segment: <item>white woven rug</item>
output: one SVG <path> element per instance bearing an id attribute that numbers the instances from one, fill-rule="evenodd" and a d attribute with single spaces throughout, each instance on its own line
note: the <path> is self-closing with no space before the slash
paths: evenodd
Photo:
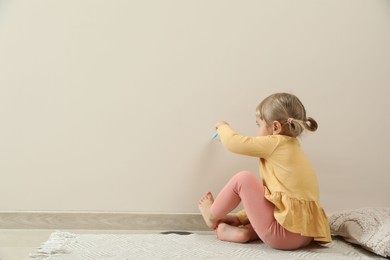
<path id="1" fill-rule="evenodd" d="M 169 235 L 155 234 L 140 234 L 118 235 L 103 234 L 99 235 L 93 234 L 75 234 L 57 231 L 51 234 L 49 240 L 42 245 L 36 253 L 30 255 L 29 260 L 115 260 L 138 259 L 290 259 L 374 259 L 383 259 L 363 249 L 337 239 L 336 239 L 327 247 L 314 244 L 304 249 L 293 251 L 284 251 L 272 249 L 261 242 L 256 242 L 245 244 L 223 242 L 216 239 L 214 235 L 201 235 L 195 234 L 187 235 L 167 234 Z"/>

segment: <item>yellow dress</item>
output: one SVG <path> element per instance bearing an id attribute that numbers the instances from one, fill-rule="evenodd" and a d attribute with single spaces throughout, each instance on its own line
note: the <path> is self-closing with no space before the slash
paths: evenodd
<path id="1" fill-rule="evenodd" d="M 265 198 L 275 205 L 274 215 L 276 220 L 286 229 L 291 232 L 301 234 L 302 236 L 313 237 L 316 241 L 324 243 L 331 242 L 329 223 L 325 213 L 319 202 L 319 190 L 317 178 L 313 167 L 301 148 L 298 140 L 292 137 L 281 135 L 258 136 L 254 137 L 238 135 L 229 125 L 222 125 L 218 127 L 218 134 L 224 147 L 232 152 L 236 153 L 260 158 L 260 171 L 265 191 Z M 249 223 L 245 211 L 236 213 L 242 223 L 245 224 Z"/>

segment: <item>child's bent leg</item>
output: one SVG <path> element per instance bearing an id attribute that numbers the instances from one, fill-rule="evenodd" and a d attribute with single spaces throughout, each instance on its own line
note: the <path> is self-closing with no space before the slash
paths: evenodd
<path id="1" fill-rule="evenodd" d="M 274 205 L 264 197 L 264 188 L 257 178 L 249 172 L 240 172 L 231 178 L 231 179 L 222 190 L 210 207 L 210 214 L 217 219 L 221 219 L 238 206 L 241 200 L 249 220 L 255 232 L 262 241 L 272 247 L 280 249 L 294 249 L 302 247 L 310 243 L 312 238 L 302 236 L 298 234 L 290 232 L 283 228 L 274 218 Z"/>
<path id="2" fill-rule="evenodd" d="M 241 172 L 233 176 L 214 201 L 208 195 L 206 198 L 207 203 L 202 203 L 208 207 L 203 206 L 199 206 L 203 216 L 207 222 L 211 223 L 213 230 L 225 216 L 238 206 L 241 200 L 249 220 L 255 232 L 263 242 L 274 248 L 281 249 L 295 249 L 303 247 L 311 242 L 312 238 L 302 236 L 298 234 L 290 232 L 282 227 L 274 218 L 274 205 L 264 197 L 264 187 L 255 176 L 248 172 Z M 244 239 L 242 238 L 230 239 L 236 241 L 243 241 Z M 202 211 L 202 208 L 207 209 Z"/>
<path id="3" fill-rule="evenodd" d="M 244 171 L 235 174 L 217 196 L 210 209 L 213 216 L 219 220 L 235 209 L 241 201 L 254 229 L 259 234 L 256 229 L 261 227 L 265 229 L 274 221 L 274 217 L 273 213 L 274 209 L 274 205 L 265 199 L 264 194 L 264 187 L 256 177 L 249 172 Z M 256 223 L 252 223 L 253 220 Z"/>
<path id="4" fill-rule="evenodd" d="M 239 227 L 226 224 L 227 223 L 220 223 L 217 228 L 216 232 L 217 236 L 217 238 L 223 241 L 226 241 L 240 243 L 244 243 L 259 239 L 259 237 L 251 226 L 252 225 L 243 226 L 239 226 Z"/>

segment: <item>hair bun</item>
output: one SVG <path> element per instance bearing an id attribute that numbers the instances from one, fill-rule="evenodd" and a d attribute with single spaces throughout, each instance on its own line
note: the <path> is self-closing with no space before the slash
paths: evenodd
<path id="1" fill-rule="evenodd" d="M 312 131 L 316 131 L 318 127 L 318 125 L 316 121 L 314 119 L 310 117 L 308 117 L 305 123 L 306 123 L 307 127 L 308 130 Z"/>

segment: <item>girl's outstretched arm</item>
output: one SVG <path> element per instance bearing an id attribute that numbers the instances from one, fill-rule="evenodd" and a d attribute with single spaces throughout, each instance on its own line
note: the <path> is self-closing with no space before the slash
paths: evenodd
<path id="1" fill-rule="evenodd" d="M 277 140 L 276 140 L 270 136 L 258 136 L 254 137 L 250 136 L 244 136 L 239 134 L 235 131 L 225 122 L 221 122 L 217 124 L 217 131 L 223 145 L 226 149 L 232 152 L 245 155 L 263 158 L 266 158 L 273 152 L 277 145 Z"/>

